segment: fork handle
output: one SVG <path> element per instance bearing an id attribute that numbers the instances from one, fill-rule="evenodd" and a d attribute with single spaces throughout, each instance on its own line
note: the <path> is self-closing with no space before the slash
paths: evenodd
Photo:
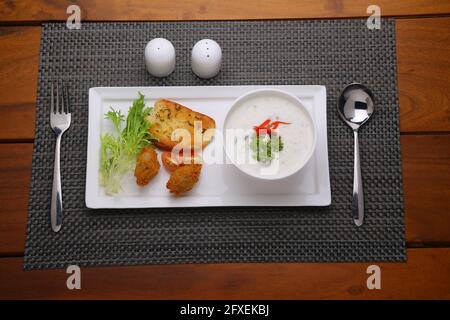
<path id="1" fill-rule="evenodd" d="M 58 232 L 61 228 L 62 222 L 62 190 L 61 186 L 60 163 L 60 147 L 62 134 L 57 135 L 55 150 L 54 165 L 53 182 L 51 204 L 51 222 L 52 228 L 54 232 Z"/>

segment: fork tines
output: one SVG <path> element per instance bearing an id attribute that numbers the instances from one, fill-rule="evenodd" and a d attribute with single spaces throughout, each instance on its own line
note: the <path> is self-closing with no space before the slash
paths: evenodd
<path id="1" fill-rule="evenodd" d="M 55 82 L 51 82 L 51 103 L 50 101 L 51 109 L 51 113 L 70 113 L 70 105 L 68 91 L 67 86 L 63 83 Z M 56 95 L 55 92 L 55 86 L 56 88 Z M 56 102 L 55 99 L 55 94 L 56 96 Z"/>

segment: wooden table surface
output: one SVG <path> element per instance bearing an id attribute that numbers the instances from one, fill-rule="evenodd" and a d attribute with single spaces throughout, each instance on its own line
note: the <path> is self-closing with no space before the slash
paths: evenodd
<path id="1" fill-rule="evenodd" d="M 368 263 L 246 264 L 224 264 L 112 267 L 82 268 L 82 290 L 67 290 L 65 270 L 22 271 L 34 132 L 35 107 L 41 23 L 47 21 L 63 21 L 67 18 L 66 9 L 71 2 L 47 0 L 9 0 L 0 2 L 0 295 L 1 299 L 17 298 L 124 298 L 241 299 L 301 299 L 320 298 L 343 299 L 410 298 L 423 299 L 450 298 L 450 4 L 449 0 L 376 0 L 383 16 L 396 17 L 398 76 L 405 216 L 408 262 L 404 263 L 381 263 L 382 290 L 367 290 L 366 285 Z M 372 1 L 350 0 L 248 0 L 244 1 L 202 0 L 81 0 L 75 1 L 81 8 L 83 21 L 137 20 L 280 19 L 367 17 L 366 8 Z"/>

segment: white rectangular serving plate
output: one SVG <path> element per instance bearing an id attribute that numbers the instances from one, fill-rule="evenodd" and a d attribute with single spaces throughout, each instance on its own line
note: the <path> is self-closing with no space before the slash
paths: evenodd
<path id="1" fill-rule="evenodd" d="M 328 161 L 326 103 L 326 86 L 311 86 L 204 86 L 182 87 L 98 87 L 89 89 L 89 113 L 86 194 L 86 207 L 91 208 L 135 208 L 242 206 L 326 206 L 331 204 L 331 196 Z M 111 108 L 120 109 L 125 115 L 140 91 L 146 98 L 146 104 L 152 106 L 155 101 L 161 98 L 173 100 L 194 110 L 205 114 L 215 119 L 218 132 L 222 132 L 225 116 L 236 98 L 250 91 L 264 88 L 277 88 L 288 92 L 298 97 L 312 116 L 316 129 L 316 147 L 313 155 L 305 167 L 296 174 L 285 179 L 270 181 L 262 181 L 245 175 L 231 164 L 204 164 L 199 182 L 190 192 L 182 196 L 173 196 L 165 186 L 170 174 L 162 167 L 156 177 L 145 187 L 137 186 L 132 171 L 124 177 L 121 192 L 116 196 L 107 195 L 99 183 L 100 145 L 100 135 L 106 132 L 111 132 L 112 128 L 110 121 L 104 119 L 104 114 Z M 217 155 L 221 153 L 225 156 L 221 139 L 214 139 L 203 151 Z"/>

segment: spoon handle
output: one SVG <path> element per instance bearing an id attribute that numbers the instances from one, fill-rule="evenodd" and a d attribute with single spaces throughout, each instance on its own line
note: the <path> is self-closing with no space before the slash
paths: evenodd
<path id="1" fill-rule="evenodd" d="M 354 221 L 357 226 L 361 226 L 363 224 L 364 216 L 364 202 L 362 181 L 360 165 L 359 148 L 358 134 L 357 130 L 354 130 L 354 179 L 353 186 L 352 209 L 352 213 Z"/>

